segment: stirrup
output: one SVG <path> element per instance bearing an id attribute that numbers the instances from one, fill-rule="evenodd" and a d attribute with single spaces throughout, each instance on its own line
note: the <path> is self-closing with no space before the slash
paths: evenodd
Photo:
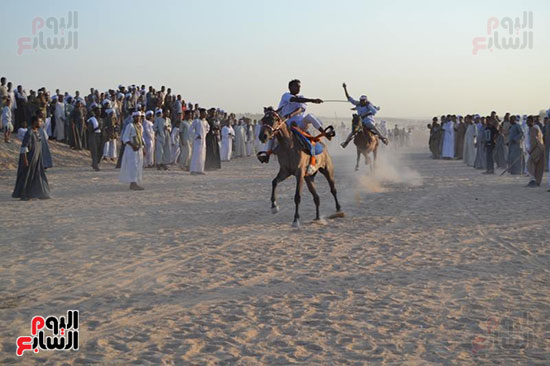
<path id="1" fill-rule="evenodd" d="M 324 134 L 326 138 L 330 141 L 336 134 L 333 126 L 332 125 L 328 125 L 323 131 Z"/>
<path id="2" fill-rule="evenodd" d="M 268 163 L 269 161 L 269 154 L 265 151 L 260 151 L 262 152 L 258 152 L 256 156 L 257 156 L 258 160 L 262 163 Z"/>

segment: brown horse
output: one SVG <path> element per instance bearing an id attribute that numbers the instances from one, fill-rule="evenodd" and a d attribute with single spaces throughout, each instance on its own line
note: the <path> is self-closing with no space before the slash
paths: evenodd
<path id="1" fill-rule="evenodd" d="M 314 181 L 316 173 L 310 176 L 306 176 L 306 169 L 309 163 L 310 157 L 299 138 L 294 134 L 277 112 L 270 107 L 264 109 L 265 114 L 261 121 L 262 125 L 259 135 L 260 141 L 264 143 L 269 140 L 275 138 L 278 144 L 276 153 L 280 167 L 279 172 L 272 182 L 271 207 L 273 213 L 278 213 L 278 206 L 276 200 L 276 186 L 290 176 L 296 177 L 296 188 L 294 200 L 295 204 L 295 212 L 293 224 L 294 227 L 300 227 L 300 222 L 299 207 L 301 200 L 301 191 L 304 180 L 313 198 L 316 209 L 315 221 L 320 220 L 319 207 L 320 203 L 320 199 L 315 187 Z M 331 193 L 334 197 L 336 208 L 336 213 L 329 218 L 342 217 L 344 216 L 337 198 L 337 191 L 335 185 L 333 164 L 330 156 L 325 148 L 321 154 L 316 156 L 318 171 L 325 176 L 329 184 Z"/>
<path id="2" fill-rule="evenodd" d="M 360 131 L 355 135 L 354 140 L 354 144 L 356 145 L 357 155 L 355 171 L 359 171 L 359 164 L 361 155 L 363 155 L 365 159 L 365 165 L 369 165 L 370 161 L 369 153 L 373 153 L 373 160 L 371 166 L 371 171 L 374 171 L 377 155 L 377 151 L 379 144 L 379 139 L 375 134 L 363 127 L 360 121 L 356 121 L 355 118 L 359 119 L 359 116 L 355 115 L 352 124 L 360 126 Z"/>

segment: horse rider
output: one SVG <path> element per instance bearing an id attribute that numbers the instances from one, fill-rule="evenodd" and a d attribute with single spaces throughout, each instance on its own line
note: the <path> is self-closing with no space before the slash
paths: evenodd
<path id="1" fill-rule="evenodd" d="M 371 131 L 376 135 L 378 135 L 383 142 L 387 145 L 388 143 L 388 139 L 380 133 L 374 123 L 374 115 L 378 112 L 380 108 L 375 106 L 368 100 L 366 95 L 362 95 L 358 101 L 351 97 L 347 91 L 347 87 L 345 83 L 343 83 L 343 86 L 347 100 L 354 105 L 363 125 L 363 127 Z M 346 139 L 341 145 L 344 149 L 353 138 L 357 132 L 357 131 L 352 130 Z"/>
<path id="2" fill-rule="evenodd" d="M 317 117 L 312 114 L 305 115 L 306 103 L 322 104 L 324 100 L 306 98 L 299 94 L 301 87 L 301 82 L 296 79 L 290 81 L 288 85 L 289 91 L 282 95 L 277 111 L 282 117 L 287 119 L 286 122 L 289 127 L 292 128 L 310 141 L 312 145 L 310 162 L 307 168 L 306 174 L 311 175 L 315 173 L 316 169 L 316 159 L 314 153 L 314 146 L 318 139 L 309 135 L 307 131 L 310 125 L 324 134 L 325 132 L 322 123 Z M 274 140 L 270 140 L 268 144 L 268 158 L 272 153 Z"/>

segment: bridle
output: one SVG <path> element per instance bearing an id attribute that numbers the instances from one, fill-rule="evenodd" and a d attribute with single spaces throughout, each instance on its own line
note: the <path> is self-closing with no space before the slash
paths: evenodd
<path id="1" fill-rule="evenodd" d="M 272 110 L 267 112 L 266 113 L 266 114 L 262 120 L 262 125 L 263 123 L 264 128 L 269 129 L 271 132 L 272 136 L 275 136 L 280 131 L 282 126 L 286 123 L 286 119 L 283 119 L 276 111 Z M 268 116 L 268 115 L 273 116 L 275 120 L 275 121 L 272 126 L 263 120 Z"/>

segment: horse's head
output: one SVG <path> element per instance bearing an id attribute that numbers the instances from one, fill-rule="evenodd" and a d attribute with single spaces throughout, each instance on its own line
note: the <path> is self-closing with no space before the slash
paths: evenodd
<path id="1" fill-rule="evenodd" d="M 260 122 L 262 126 L 260 130 L 259 137 L 260 141 L 263 143 L 273 138 L 275 133 L 277 129 L 277 125 L 281 122 L 281 118 L 277 112 L 271 107 L 264 107 L 264 115 Z"/>

